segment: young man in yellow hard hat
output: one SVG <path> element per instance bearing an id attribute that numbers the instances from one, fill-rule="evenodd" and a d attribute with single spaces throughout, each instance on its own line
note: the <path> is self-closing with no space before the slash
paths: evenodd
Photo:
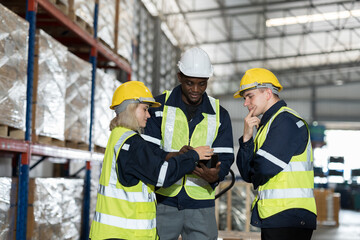
<path id="1" fill-rule="evenodd" d="M 278 97 L 282 87 L 275 75 L 267 69 L 259 68 L 254 68 L 245 72 L 240 82 L 240 90 L 234 94 L 235 99 L 242 97 L 249 112 L 244 121 L 244 130 L 243 135 L 239 140 L 240 147 L 237 156 L 236 162 L 242 177 L 246 182 L 252 183 L 258 194 L 252 205 L 252 212 L 251 225 L 261 228 L 261 240 L 306 240 L 311 239 L 312 233 L 316 226 L 316 207 L 313 192 L 314 182 L 312 150 L 308 125 L 295 111 L 287 107 L 285 102 Z M 253 136 L 255 128 L 257 132 L 254 139 Z"/>
<path id="2" fill-rule="evenodd" d="M 233 148 L 232 128 L 228 112 L 219 105 L 219 101 L 207 95 L 206 90 L 209 77 L 213 75 L 213 68 L 208 55 L 205 51 L 199 48 L 191 48 L 184 52 L 178 64 L 179 70 L 177 75 L 180 85 L 155 98 L 163 105 L 159 108 L 155 108 L 150 111 L 151 116 L 146 127 L 144 138 L 152 144 L 154 151 L 161 155 L 164 159 L 185 152 L 194 147 L 207 145 L 214 149 L 219 161 L 215 168 L 209 168 L 202 164 L 179 181 L 167 188 L 161 188 L 156 191 L 158 200 L 157 213 L 158 232 L 161 239 L 178 239 L 180 233 L 183 240 L 202 240 L 217 239 L 218 234 L 215 216 L 215 188 L 219 182 L 223 180 L 228 173 L 234 159 Z"/>
<path id="3" fill-rule="evenodd" d="M 115 111 L 116 116 L 110 123 L 111 132 L 105 153 L 98 189 L 96 209 L 89 236 L 92 240 L 113 239 L 125 239 L 129 240 L 140 239 L 158 239 L 156 228 L 156 200 L 154 190 L 155 186 L 160 187 L 167 187 L 174 183 L 188 172 L 194 170 L 199 159 L 209 159 L 212 154 L 210 147 L 199 147 L 186 153 L 172 158 L 166 161 L 155 155 L 146 142 L 140 135 L 150 116 L 148 112 L 149 107 L 157 107 L 161 104 L 156 102 L 148 88 L 141 82 L 131 81 L 123 84 L 116 89 L 110 108 Z"/>

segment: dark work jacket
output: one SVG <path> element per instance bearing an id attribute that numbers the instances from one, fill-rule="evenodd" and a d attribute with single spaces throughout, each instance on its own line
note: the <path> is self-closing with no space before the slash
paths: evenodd
<path id="1" fill-rule="evenodd" d="M 300 154 L 305 150 L 308 140 L 308 132 L 305 125 L 299 129 L 295 123 L 300 120 L 292 114 L 287 112 L 281 112 L 274 120 L 271 125 L 266 139 L 261 148 L 267 152 L 288 164 L 293 156 Z M 244 181 L 252 183 L 255 189 L 264 184 L 271 178 L 279 173 L 283 169 L 264 158 L 254 153 L 254 139 L 252 138 L 243 144 L 243 136 L 239 140 L 239 150 L 237 154 L 236 164 Z M 316 215 L 309 211 L 304 209 L 290 209 L 279 213 L 265 219 L 261 219 L 258 213 L 256 204 L 252 212 L 251 224 L 257 227 L 264 228 L 294 227 L 316 229 Z M 281 107 L 286 106 L 285 101 L 279 101 L 266 111 L 262 117 L 259 128 L 267 123 L 271 118 Z"/>
<path id="2" fill-rule="evenodd" d="M 163 105 L 158 108 L 150 108 L 149 110 L 151 117 L 147 123 L 144 134 L 154 139 L 154 141 L 149 143 L 153 150 L 164 159 L 168 153 L 160 149 L 161 133 L 162 115 L 158 113 L 163 111 L 165 100 L 165 93 L 154 98 L 156 101 L 161 103 Z M 183 187 L 182 189 L 176 197 L 168 197 L 158 194 L 157 199 L 158 202 L 181 209 L 195 209 L 215 206 L 215 200 L 196 200 L 189 197 Z M 220 125 L 216 139 L 213 143 L 212 147 L 227 148 L 233 149 L 233 145 L 232 128 L 229 114 L 224 108 L 220 106 Z M 191 136 L 197 124 L 201 122 L 204 118 L 202 114 L 203 113 L 215 114 L 206 93 L 203 93 L 202 102 L 196 112 L 192 120 L 188 123 L 190 136 Z M 234 153 L 218 153 L 220 163 L 221 161 L 219 176 L 219 182 L 223 180 L 228 173 L 231 166 L 234 160 Z M 174 88 L 166 103 L 166 105 L 180 108 L 185 114 L 187 116 L 186 106 L 182 99 L 182 94 L 181 85 Z M 214 188 L 217 186 L 218 182 L 210 185 Z M 154 142 L 158 142 L 158 144 L 154 144 Z"/>

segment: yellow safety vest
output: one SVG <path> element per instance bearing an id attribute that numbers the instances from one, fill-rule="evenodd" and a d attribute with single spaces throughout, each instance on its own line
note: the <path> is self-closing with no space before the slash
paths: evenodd
<path id="1" fill-rule="evenodd" d="M 214 110 L 215 114 L 209 114 L 203 113 L 204 119 L 196 126 L 190 140 L 188 123 L 187 118 L 183 111 L 180 108 L 164 105 L 163 113 L 162 126 L 161 125 L 162 138 L 160 146 L 167 152 L 177 152 L 185 145 L 189 145 L 193 147 L 203 146 L 207 145 L 211 147 L 218 133 L 219 123 L 220 122 L 219 117 L 219 100 L 209 97 L 210 102 Z M 188 174 L 169 187 L 160 189 L 156 191 L 159 194 L 172 197 L 176 196 L 184 186 L 187 193 L 191 198 L 199 200 L 208 199 L 214 199 L 215 195 L 215 191 L 208 182 L 193 174 Z M 165 90 L 166 96 L 165 103 L 171 93 L 171 92 Z"/>
<path id="2" fill-rule="evenodd" d="M 305 209 L 316 214 L 316 206 L 313 192 L 314 184 L 313 161 L 312 149 L 310 139 L 310 134 L 308 129 L 308 141 L 306 149 L 299 155 L 293 156 L 288 164 L 284 164 L 284 169 L 279 173 L 273 177 L 266 183 L 258 187 L 258 194 L 253 203 L 252 208 L 257 203 L 259 215 L 262 219 L 269 217 L 285 210 L 296 208 Z M 298 127 L 305 125 L 309 130 L 307 123 L 293 110 L 287 107 L 281 107 L 267 123 L 266 125 L 259 129 L 255 138 L 255 147 L 254 151 L 261 155 L 267 154 L 261 148 L 266 138 L 271 125 L 276 116 L 285 111 L 289 112 L 299 118 Z"/>
<path id="3" fill-rule="evenodd" d="M 95 215 L 91 226 L 89 238 L 93 240 L 114 238 L 123 239 L 158 239 L 156 231 L 156 200 L 154 192 L 154 186 L 146 184 L 139 180 L 137 185 L 130 187 L 123 186 L 117 179 L 116 162 L 121 149 L 128 149 L 129 145 L 124 143 L 130 137 L 136 134 L 134 131 L 121 127 L 116 127 L 112 131 L 106 148 L 99 185 Z"/>

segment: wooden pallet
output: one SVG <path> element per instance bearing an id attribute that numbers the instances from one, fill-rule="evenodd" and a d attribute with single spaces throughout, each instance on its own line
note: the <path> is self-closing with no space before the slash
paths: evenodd
<path id="1" fill-rule="evenodd" d="M 0 137 L 4 137 L 8 138 L 19 139 L 23 140 L 25 137 L 25 133 L 24 131 L 10 126 L 4 125 L 0 125 Z"/>
<path id="2" fill-rule="evenodd" d="M 105 153 L 105 150 L 106 148 L 96 145 L 94 147 L 94 152 L 103 153 Z"/>
<path id="3" fill-rule="evenodd" d="M 77 149 L 82 150 L 86 150 L 86 152 L 89 148 L 89 145 L 86 143 L 82 142 L 78 142 L 70 140 L 65 140 L 65 147 Z"/>
<path id="4" fill-rule="evenodd" d="M 78 16 L 76 15 L 74 10 L 70 9 L 68 15 L 69 18 L 74 22 L 81 28 L 87 32 L 91 35 L 95 34 L 94 33 L 94 31 L 93 27 Z"/>
<path id="5" fill-rule="evenodd" d="M 53 2 L 53 5 L 66 15 L 68 15 L 69 11 L 69 7 L 66 5 L 60 0 L 49 0 L 52 4 Z"/>
<path id="6" fill-rule="evenodd" d="M 50 145 L 54 146 L 63 147 L 65 146 L 65 142 L 61 140 L 47 136 L 37 136 L 33 137 L 33 142 L 39 143 L 42 144 Z"/>

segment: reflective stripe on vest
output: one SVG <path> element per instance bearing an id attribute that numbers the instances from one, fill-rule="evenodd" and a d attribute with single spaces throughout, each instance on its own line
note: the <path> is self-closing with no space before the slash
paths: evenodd
<path id="1" fill-rule="evenodd" d="M 268 122 L 268 123 L 259 130 L 254 140 L 256 153 L 276 165 L 282 168 L 283 170 L 263 185 L 259 186 L 258 191 L 258 195 L 252 204 L 258 204 L 259 217 L 266 218 L 285 210 L 293 208 L 301 208 L 306 209 L 316 214 L 316 207 L 313 192 L 314 182 L 313 171 L 312 148 L 311 149 L 310 135 L 307 123 L 293 110 L 287 107 L 282 107 L 274 115 Z M 306 149 L 299 155 L 293 156 L 288 164 L 287 164 L 264 150 L 260 149 L 266 138 L 272 123 L 276 116 L 285 111 L 286 111 L 301 119 L 301 123 L 296 123 L 299 128 L 305 125 L 308 131 L 308 141 Z"/>
<path id="2" fill-rule="evenodd" d="M 102 169 L 97 197 L 97 202 L 95 215 L 91 226 L 90 235 L 90 239 L 107 239 L 111 238 L 128 239 L 157 239 L 156 228 L 156 201 L 153 186 L 148 186 L 140 181 L 135 186 L 127 187 L 121 185 L 117 178 L 116 163 L 121 148 L 127 150 L 131 146 L 123 144 L 129 138 L 137 133 L 126 128 L 118 127 L 112 130 L 106 150 Z"/>
<path id="3" fill-rule="evenodd" d="M 184 145 L 188 145 L 195 147 L 207 145 L 211 147 L 217 135 L 220 123 L 219 110 L 219 101 L 211 97 L 208 97 L 215 114 L 204 114 L 203 112 L 204 119 L 196 126 L 190 140 L 188 122 L 186 116 L 180 108 L 164 105 L 162 124 L 161 128 L 162 134 L 161 147 L 167 152 L 178 152 Z M 186 176 L 171 186 L 166 188 L 161 188 L 156 192 L 162 195 L 172 197 L 177 195 L 181 190 L 183 183 L 186 191 L 189 196 L 194 199 L 214 199 L 215 193 L 209 183 L 197 176 L 192 174 L 187 174 Z M 218 148 L 216 150 L 220 153 L 222 152 L 220 151 L 229 152 L 233 151 L 233 149 L 223 148 Z M 172 92 L 166 91 L 165 103 Z"/>

